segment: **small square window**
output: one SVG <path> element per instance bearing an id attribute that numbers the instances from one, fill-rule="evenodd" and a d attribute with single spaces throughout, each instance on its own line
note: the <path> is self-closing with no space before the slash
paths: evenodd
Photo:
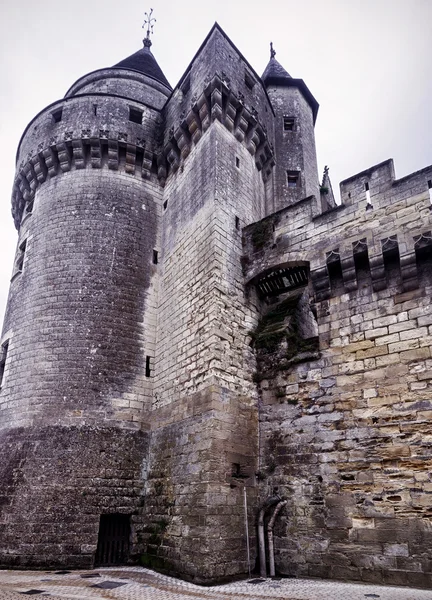
<path id="1" fill-rule="evenodd" d="M 129 119 L 130 121 L 138 124 L 142 124 L 143 111 L 140 110 L 132 107 L 129 107 Z"/>
<path id="2" fill-rule="evenodd" d="M 300 173 L 297 171 L 288 171 L 287 174 L 287 180 L 288 188 L 295 188 L 300 187 Z"/>
<path id="3" fill-rule="evenodd" d="M 294 131 L 295 127 L 295 119 L 291 117 L 283 117 L 283 123 L 284 131 Z"/>
<path id="4" fill-rule="evenodd" d="M 60 108 L 56 110 L 52 113 L 52 115 L 54 123 L 58 123 L 61 122 L 62 118 L 62 108 Z"/>

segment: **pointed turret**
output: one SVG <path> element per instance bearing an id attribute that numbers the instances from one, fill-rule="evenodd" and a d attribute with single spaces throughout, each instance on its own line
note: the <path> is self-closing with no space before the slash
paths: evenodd
<path id="1" fill-rule="evenodd" d="M 262 80 L 272 104 L 276 116 L 275 125 L 275 139 L 276 163 L 274 175 L 275 179 L 275 208 L 278 210 L 309 196 L 314 196 L 319 203 L 319 180 L 315 149 L 314 126 L 318 108 L 318 104 L 302 79 L 293 78 L 275 58 L 276 53 L 271 42 L 270 47 L 270 59 L 262 76 Z"/>
<path id="2" fill-rule="evenodd" d="M 158 81 L 169 88 L 172 89 L 169 83 L 158 64 L 150 49 L 152 43 L 148 36 L 143 41 L 143 48 L 126 58 L 112 66 L 115 68 L 122 68 L 130 70 L 138 71 Z"/>
<path id="3" fill-rule="evenodd" d="M 287 79 L 293 79 L 290 75 L 284 68 L 275 58 L 276 53 L 273 47 L 273 43 L 270 44 L 271 50 L 271 55 L 270 60 L 265 69 L 262 76 L 262 79 L 265 85 L 277 84 L 281 84 L 285 83 Z"/>
<path id="4" fill-rule="evenodd" d="M 336 202 L 333 191 L 329 174 L 329 167 L 325 166 L 321 185 L 320 186 L 320 190 L 322 210 L 324 212 L 336 206 Z"/>

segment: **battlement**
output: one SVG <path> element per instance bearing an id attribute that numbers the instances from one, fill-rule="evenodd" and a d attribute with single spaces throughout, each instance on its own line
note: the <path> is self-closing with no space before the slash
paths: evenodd
<path id="1" fill-rule="evenodd" d="M 17 171 L 12 194 L 12 212 L 16 227 L 19 228 L 25 203 L 33 201 L 37 188 L 48 179 L 71 170 L 89 168 L 93 169 L 106 167 L 112 170 L 118 170 L 147 179 L 156 171 L 156 158 L 158 154 L 157 138 L 159 111 L 146 105 L 123 98 L 98 95 L 87 95 L 69 98 L 55 103 L 37 115 L 26 130 L 21 140 L 17 157 Z"/>
<path id="2" fill-rule="evenodd" d="M 342 290 L 349 292 L 358 288 L 357 270 L 367 268 L 370 272 L 373 290 L 378 291 L 387 286 L 386 266 L 395 256 L 400 265 L 401 288 L 406 291 L 419 286 L 417 265 L 425 255 L 425 248 L 431 249 L 432 241 L 431 235 L 432 219 L 430 193 L 431 166 L 399 180 L 394 179 L 393 161 L 389 160 L 342 182 L 341 187 L 347 202 L 318 215 L 316 199 L 312 196 L 279 211 L 257 223 L 250 225 L 243 230 L 245 251 L 243 261 L 245 276 L 247 282 L 261 285 L 263 295 L 265 290 L 264 282 L 278 277 L 277 270 L 309 264 L 317 300 L 328 298 L 334 286 L 330 281 L 340 275 L 343 282 Z M 279 283 L 279 290 L 285 287 Z"/>

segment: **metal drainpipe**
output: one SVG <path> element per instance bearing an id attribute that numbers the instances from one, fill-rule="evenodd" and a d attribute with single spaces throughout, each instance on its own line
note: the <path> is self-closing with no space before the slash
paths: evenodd
<path id="1" fill-rule="evenodd" d="M 264 530 L 264 518 L 266 510 L 272 505 L 280 501 L 280 496 L 268 498 L 262 507 L 259 512 L 258 523 L 258 544 L 259 548 L 260 570 L 260 577 L 266 578 L 267 574 L 266 567 L 265 541 Z"/>
<path id="2" fill-rule="evenodd" d="M 279 502 L 276 506 L 268 524 L 267 533 L 268 531 L 268 538 L 269 560 L 269 565 L 270 577 L 274 577 L 275 575 L 274 547 L 273 538 L 273 529 L 277 516 L 282 508 L 286 505 L 287 501 L 285 500 Z"/>

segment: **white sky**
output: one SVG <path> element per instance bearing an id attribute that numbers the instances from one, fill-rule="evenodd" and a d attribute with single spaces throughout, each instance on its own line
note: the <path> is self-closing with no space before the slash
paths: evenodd
<path id="1" fill-rule="evenodd" d="M 141 48 L 143 13 L 153 7 L 156 20 L 152 51 L 171 84 L 175 85 L 216 19 L 259 75 L 269 60 L 269 42 L 273 41 L 279 61 L 293 77 L 303 78 L 320 104 L 316 130 L 317 149 L 320 172 L 328 163 L 335 192 L 340 181 L 391 156 L 395 159 L 396 176 L 401 177 L 432 163 L 432 0 L 265 0 L 218 0 L 214 2 L 150 0 L 148 6 L 141 0 L 74 0 L 67 4 L 54 0 L 4 0 L 0 9 L 0 273 L 0 324 L 6 302 L 17 236 L 10 214 L 10 201 L 17 144 L 26 125 L 44 107 L 63 96 L 74 81 L 87 72 L 114 64 Z"/>

